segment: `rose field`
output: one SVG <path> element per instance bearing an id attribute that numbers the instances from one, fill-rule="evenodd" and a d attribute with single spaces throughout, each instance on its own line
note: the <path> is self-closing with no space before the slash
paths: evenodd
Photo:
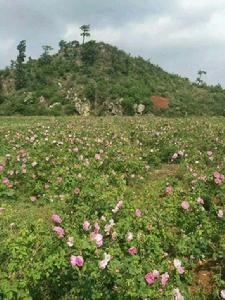
<path id="1" fill-rule="evenodd" d="M 225 118 L 160 118 L 148 117 L 12 117 L 0 119 L 0 299 L 12 300 L 29 299 L 60 299 L 64 300 L 97 299 L 167 299 L 171 300 L 196 299 L 225 299 Z"/>

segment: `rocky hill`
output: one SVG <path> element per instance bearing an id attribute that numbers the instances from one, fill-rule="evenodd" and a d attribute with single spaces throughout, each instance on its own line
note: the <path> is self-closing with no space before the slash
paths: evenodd
<path id="1" fill-rule="evenodd" d="M 81 45 L 76 41 L 69 42 L 61 41 L 58 53 L 51 56 L 47 50 L 38 60 L 30 58 L 21 64 L 18 72 L 18 62 L 12 62 L 11 66 L 0 72 L 0 115 L 12 115 L 16 114 L 27 115 L 69 115 L 73 114 L 86 115 L 120 115 L 149 114 L 172 116 L 203 115 L 225 115 L 225 91 L 220 85 L 214 86 L 208 86 L 203 83 L 192 83 L 186 78 L 167 73 L 159 67 L 140 57 L 134 57 L 108 44 L 91 41 Z M 16 83 L 19 70 L 23 75 L 23 80 L 19 87 Z"/>

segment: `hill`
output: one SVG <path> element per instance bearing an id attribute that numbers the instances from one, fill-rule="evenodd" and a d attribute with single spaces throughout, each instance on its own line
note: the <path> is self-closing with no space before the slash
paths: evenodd
<path id="1" fill-rule="evenodd" d="M 167 73 L 163 69 L 140 57 L 134 57 L 110 45 L 100 42 L 91 41 L 81 45 L 76 41 L 69 42 L 61 41 L 59 50 L 55 55 L 50 55 L 50 48 L 46 47 L 44 52 L 39 59 L 29 59 L 18 66 L 18 59 L 5 69 L 0 71 L 0 115 L 12 115 L 16 114 L 29 115 L 70 115 L 74 114 L 87 115 L 91 114 L 98 115 L 128 115 L 152 113 L 156 115 L 176 116 L 197 115 L 225 115 L 225 90 L 220 86 L 208 86 L 203 83 L 199 85 L 177 75 Z M 151 100 L 151 97 L 161 99 L 165 98 L 169 105 L 157 107 L 156 102 Z M 21 83 L 17 85 L 18 74 L 22 76 Z"/>

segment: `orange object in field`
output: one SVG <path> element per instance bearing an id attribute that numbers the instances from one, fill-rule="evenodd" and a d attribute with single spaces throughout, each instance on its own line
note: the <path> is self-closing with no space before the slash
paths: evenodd
<path id="1" fill-rule="evenodd" d="M 164 97 L 158 96 L 151 96 L 151 98 L 150 98 L 153 103 L 155 108 L 168 108 L 170 103 L 169 99 Z"/>

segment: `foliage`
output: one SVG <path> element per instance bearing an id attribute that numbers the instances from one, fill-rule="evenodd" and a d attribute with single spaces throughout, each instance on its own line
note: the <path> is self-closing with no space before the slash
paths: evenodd
<path id="1" fill-rule="evenodd" d="M 18 57 L 17 55 L 16 66 L 15 65 L 16 69 L 15 81 L 16 89 L 20 89 L 25 87 L 26 79 L 26 75 L 24 67 L 24 63 L 26 56 L 25 51 L 26 53 L 26 42 L 27 41 L 23 40 L 18 44 L 17 49 L 19 52 Z"/>
<path id="2" fill-rule="evenodd" d="M 116 107 L 121 106 L 121 114 L 135 115 L 135 105 L 142 104 L 146 105 L 143 114 L 152 113 L 150 114 L 169 116 L 207 115 L 211 116 L 220 115 L 225 116 L 225 91 L 220 85 L 214 86 L 207 86 L 202 80 L 202 76 L 206 71 L 199 71 L 200 81 L 192 84 L 188 79 L 167 73 L 159 67 L 140 57 L 134 57 L 108 44 L 90 41 L 80 45 L 78 41 L 67 42 L 62 40 L 59 44 L 59 52 L 51 55 L 52 46 L 44 45 L 44 52 L 38 60 L 30 58 L 25 64 L 25 53 L 26 45 L 24 40 L 18 46 L 19 54 L 16 62 L 12 63 L 10 67 L 1 71 L 0 112 L 10 116 L 14 110 L 15 115 L 19 112 L 14 107 L 14 103 L 20 102 L 19 106 L 25 108 L 18 113 L 26 115 L 28 111 L 38 113 L 44 111 L 48 114 L 55 114 L 49 107 L 55 102 L 61 104 L 59 113 L 63 115 L 77 110 L 66 109 L 71 106 L 75 107 L 75 102 L 91 103 L 91 113 L 97 114 L 103 111 L 104 114 L 110 114 L 106 104 L 110 103 Z M 169 109 L 154 109 L 150 97 L 155 95 L 168 98 L 170 102 Z M 25 104 L 21 92 L 27 94 L 32 93 L 33 102 Z M 45 105 L 39 103 L 39 109 L 36 110 L 39 99 L 49 89 Z"/>
<path id="3" fill-rule="evenodd" d="M 172 119 L 149 117 L 65 118 L 33 117 L 25 118 L 1 118 L 0 125 L 0 299 L 12 300 L 20 299 L 175 299 L 180 294 L 186 299 L 220 299 L 220 294 L 225 286 L 225 254 L 224 232 L 225 178 L 224 155 L 225 151 L 223 118 L 194 118 Z M 203 271 L 206 281 L 201 281 L 200 276 Z"/>
<path id="4" fill-rule="evenodd" d="M 54 50 L 53 49 L 52 47 L 48 45 L 46 45 L 42 46 L 42 47 L 44 51 L 40 58 L 44 65 L 45 64 L 49 64 L 51 60 L 50 51 Z"/>
<path id="5" fill-rule="evenodd" d="M 80 28 L 81 32 L 82 31 L 80 35 L 83 37 L 83 43 L 84 45 L 85 37 L 90 37 L 90 25 L 82 25 Z"/>

